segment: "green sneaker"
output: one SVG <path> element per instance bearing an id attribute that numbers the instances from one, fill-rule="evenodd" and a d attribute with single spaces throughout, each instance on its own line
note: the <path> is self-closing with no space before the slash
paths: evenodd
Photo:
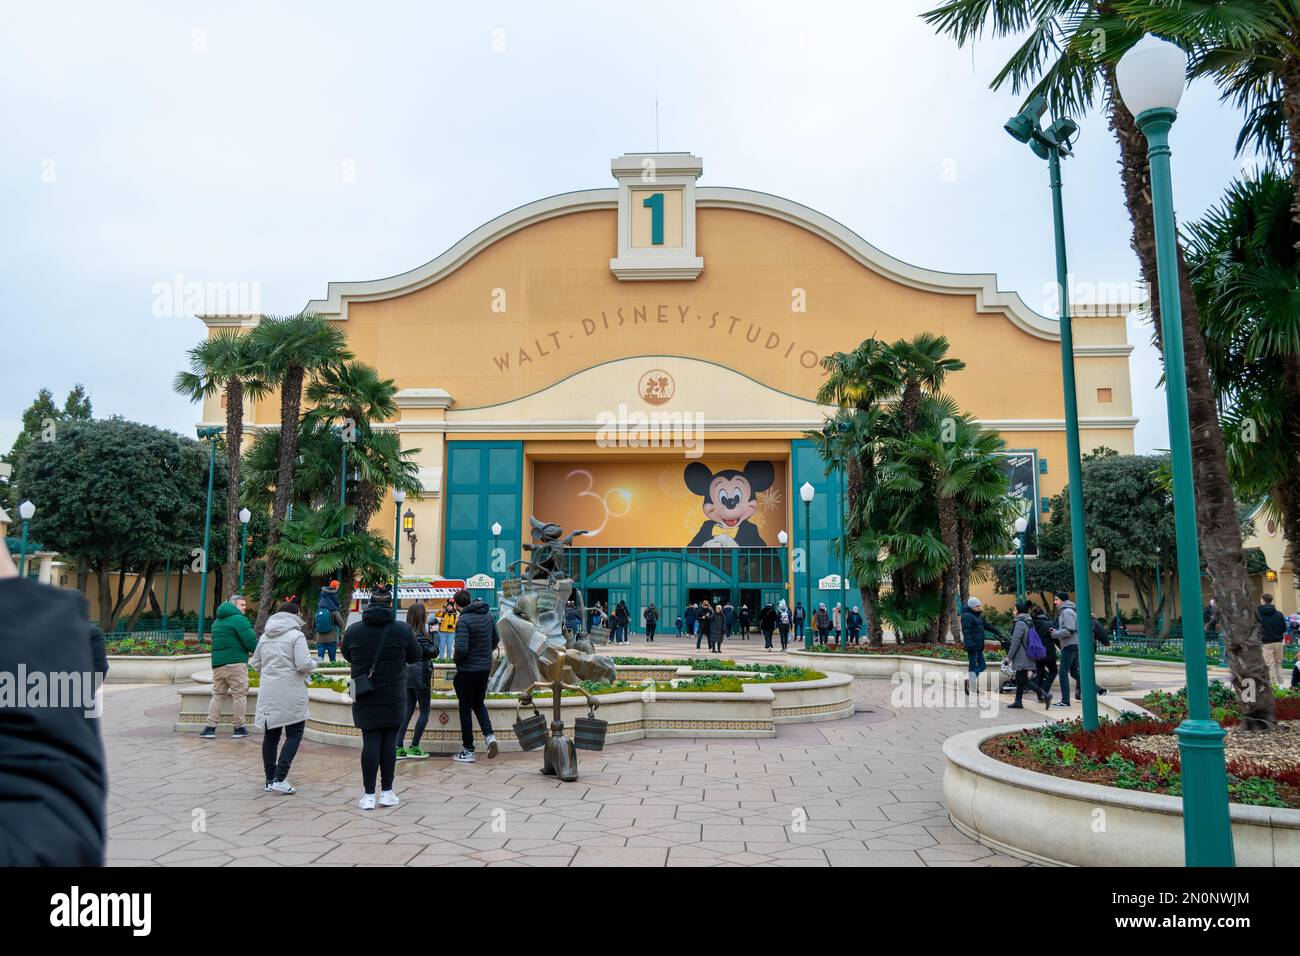
<path id="1" fill-rule="evenodd" d="M 402 760 L 407 759 L 410 755 L 407 749 L 403 748 L 398 748 L 396 751 L 396 760 Z"/>
<path id="2" fill-rule="evenodd" d="M 427 759 L 431 756 L 418 747 L 411 747 L 406 750 L 406 756 L 410 759 Z"/>

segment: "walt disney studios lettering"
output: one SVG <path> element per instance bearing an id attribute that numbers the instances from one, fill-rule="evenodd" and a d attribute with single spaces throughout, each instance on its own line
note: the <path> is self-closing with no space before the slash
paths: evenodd
<path id="1" fill-rule="evenodd" d="M 742 336 L 747 344 L 766 351 L 781 352 L 783 358 L 797 362 L 806 370 L 819 369 L 821 355 L 812 349 L 799 349 L 796 341 L 783 339 L 780 333 L 734 315 L 723 315 L 719 310 L 708 314 L 693 311 L 690 306 L 659 304 L 654 306 L 620 306 L 610 312 L 601 311 L 599 319 L 583 317 L 577 323 L 583 337 L 588 338 L 606 332 L 614 332 L 643 325 L 647 327 L 695 324 L 737 340 Z M 575 339 L 579 332 L 555 330 L 533 340 L 531 347 L 523 344 L 516 349 L 491 356 L 499 373 L 506 373 L 548 357 L 561 350 L 566 339 Z"/>

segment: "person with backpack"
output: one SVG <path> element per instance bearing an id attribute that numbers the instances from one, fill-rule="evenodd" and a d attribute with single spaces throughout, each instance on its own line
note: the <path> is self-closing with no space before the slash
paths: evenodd
<path id="1" fill-rule="evenodd" d="M 423 657 L 417 639 L 407 624 L 396 620 L 391 592 L 387 587 L 374 589 L 367 607 L 360 619 L 344 632 L 341 653 L 351 666 L 352 723 L 362 732 L 361 765 L 364 792 L 357 804 L 361 810 L 374 810 L 377 804 L 386 807 L 396 806 L 401 802 L 393 790 L 398 736 L 406 711 L 406 664 L 418 662 Z M 376 802 L 375 786 L 378 775 L 381 789 Z"/>
<path id="2" fill-rule="evenodd" d="M 432 660 L 436 652 L 436 648 L 427 631 L 427 611 L 422 603 L 416 602 L 406 612 L 406 622 L 414 634 L 421 650 L 421 660 L 407 665 L 406 713 L 397 740 L 396 759 L 427 759 L 429 754 L 420 749 L 419 745 L 430 715 L 431 703 L 431 682 L 433 670 Z M 410 748 L 405 746 L 406 731 L 418 706 L 419 716 L 415 724 Z"/>
<path id="3" fill-rule="evenodd" d="M 797 601 L 792 616 L 792 621 L 797 639 L 801 641 L 804 641 L 805 627 L 807 613 L 801 602 Z"/>
<path id="4" fill-rule="evenodd" d="M 263 634 L 247 664 L 260 675 L 254 724 L 263 730 L 262 753 L 265 775 L 264 791 L 293 794 L 296 789 L 286 781 L 303 736 L 309 713 L 309 698 L 306 680 L 317 665 L 308 649 L 299 604 L 284 601 L 267 620 Z M 284 748 L 278 747 L 283 734 Z"/>
<path id="5" fill-rule="evenodd" d="M 654 640 L 658 618 L 658 611 L 652 601 L 648 607 L 643 610 L 643 619 L 647 641 L 652 643 Z"/>
<path id="6" fill-rule="evenodd" d="M 780 600 L 777 610 L 777 624 L 780 636 L 781 649 L 783 652 L 787 650 L 789 641 L 791 626 L 791 612 L 784 598 Z"/>
<path id="7" fill-rule="evenodd" d="M 695 621 L 696 651 L 700 650 L 702 642 L 708 634 L 711 620 L 713 613 L 707 602 L 700 601 L 700 607 L 696 610 Z"/>
<path id="8" fill-rule="evenodd" d="M 682 616 L 683 625 L 687 636 L 694 636 L 698 610 L 694 603 L 691 603 L 686 606 Z"/>
<path id="9" fill-rule="evenodd" d="M 733 635 L 737 620 L 737 615 L 734 606 L 728 601 L 724 606 L 723 610 L 724 630 L 724 635 L 727 640 L 731 639 Z M 745 639 L 748 639 L 747 634 Z"/>
<path id="10" fill-rule="evenodd" d="M 329 584 L 321 587 L 314 619 L 318 660 L 323 662 L 327 652 L 332 663 L 336 661 L 338 636 L 345 629 L 338 597 L 339 581 L 331 580 Z"/>
<path id="11" fill-rule="evenodd" d="M 1044 658 L 1035 662 L 1035 677 L 1039 686 L 1049 688 L 1053 686 L 1058 672 L 1057 661 L 1057 644 L 1052 635 L 1051 621 L 1038 605 L 1031 605 L 1030 615 L 1032 624 L 1037 632 L 1044 648 L 1045 654 Z"/>
<path id="12" fill-rule="evenodd" d="M 1016 603 L 1016 612 L 1011 633 L 1008 655 L 1015 670 L 1016 694 L 1014 702 L 1006 706 L 1010 709 L 1023 709 L 1023 694 L 1026 686 L 1032 686 L 1047 709 L 1051 707 L 1052 693 L 1029 676 L 1030 671 L 1036 671 L 1036 663 L 1046 658 L 1046 650 L 1033 624 L 1028 600 L 1021 600 Z"/>
<path id="13" fill-rule="evenodd" d="M 675 625 L 678 639 L 681 639 L 683 635 L 684 622 L 683 615 L 679 613 L 676 617 L 675 621 Z"/>
<path id="14" fill-rule="evenodd" d="M 454 660 L 457 667 L 453 685 L 458 701 L 463 749 L 452 758 L 459 763 L 473 763 L 476 758 L 473 735 L 473 718 L 477 718 L 491 760 L 498 755 L 498 746 L 485 702 L 493 654 L 499 642 L 497 626 L 485 601 L 473 599 L 467 590 L 456 591 L 455 602 L 461 611 L 457 625 Z"/>
<path id="15" fill-rule="evenodd" d="M 772 651 L 772 638 L 777 622 L 776 610 L 771 603 L 766 603 L 759 612 L 759 629 L 763 638 L 765 651 Z"/>
<path id="16" fill-rule="evenodd" d="M 818 643 L 824 646 L 827 644 L 828 636 L 831 628 L 832 620 L 824 602 L 821 602 L 815 612 L 813 622 L 815 629 Z"/>
<path id="17" fill-rule="evenodd" d="M 746 604 L 743 603 L 737 615 L 737 622 L 741 631 L 742 638 L 748 639 L 749 629 L 753 622 L 751 611 Z"/>
<path id="18" fill-rule="evenodd" d="M 1082 700 L 1078 660 L 1078 621 L 1076 605 L 1069 598 L 1068 592 L 1059 591 L 1054 593 L 1054 604 L 1057 615 L 1052 634 L 1060 646 L 1059 673 L 1062 699 L 1055 705 L 1059 708 L 1067 708 L 1071 706 L 1070 686 L 1070 676 L 1075 680 L 1076 700 Z"/>
<path id="19" fill-rule="evenodd" d="M 614 611 L 615 635 L 615 643 L 628 643 L 629 636 L 630 614 L 629 610 L 625 602 L 620 600 Z M 621 641 L 618 639 L 621 634 Z"/>

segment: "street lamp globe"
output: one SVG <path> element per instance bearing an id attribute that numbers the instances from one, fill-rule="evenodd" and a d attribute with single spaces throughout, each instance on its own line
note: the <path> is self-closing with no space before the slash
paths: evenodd
<path id="1" fill-rule="evenodd" d="M 399 488 L 395 488 L 393 492 L 393 499 L 397 505 L 401 505 L 405 499 L 405 492 Z"/>
<path id="2" fill-rule="evenodd" d="M 1015 520 L 1014 524 L 1015 530 L 1018 535 L 1023 535 L 1027 529 L 1028 523 L 1027 518 L 1022 515 Z"/>
<path id="3" fill-rule="evenodd" d="M 1123 103 L 1135 117 L 1154 109 L 1176 110 L 1185 87 L 1187 63 L 1187 55 L 1180 47 L 1148 33 L 1122 57 L 1116 67 L 1116 80 Z"/>
<path id="4" fill-rule="evenodd" d="M 25 500 L 20 504 L 18 509 L 21 519 L 25 521 L 31 520 L 35 513 L 37 507 L 29 500 Z"/>
<path id="5" fill-rule="evenodd" d="M 777 534 L 778 541 L 781 546 L 785 546 L 788 541 L 788 537 L 787 533 L 783 529 Z"/>
<path id="6" fill-rule="evenodd" d="M 809 482 L 805 482 L 800 488 L 800 498 L 805 503 L 811 503 L 815 495 L 815 489 Z"/>
<path id="7" fill-rule="evenodd" d="M 502 525 L 498 522 L 494 522 L 491 527 L 492 534 L 495 536 L 499 536 L 502 531 Z"/>
<path id="8" fill-rule="evenodd" d="M 251 511 L 246 507 L 241 509 L 238 515 L 240 523 L 247 525 L 251 519 Z"/>

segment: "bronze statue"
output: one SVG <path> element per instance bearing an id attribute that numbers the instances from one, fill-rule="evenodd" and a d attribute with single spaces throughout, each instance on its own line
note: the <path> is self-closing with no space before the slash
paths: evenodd
<path id="1" fill-rule="evenodd" d="M 575 741 L 565 735 L 561 714 L 562 690 L 569 689 L 581 692 L 593 714 L 600 702 L 582 686 L 581 681 L 613 682 L 618 674 L 613 660 L 597 655 L 591 642 L 579 628 L 565 627 L 564 610 L 573 594 L 577 619 L 585 622 L 585 607 L 570 578 L 562 576 L 559 562 L 564 548 L 585 531 L 574 531 L 565 536 L 560 526 L 531 519 L 533 544 L 523 546 L 532 553 L 529 562 L 516 562 L 521 571 L 519 578 L 503 580 L 498 627 L 503 656 L 489 679 L 490 692 L 521 692 L 520 706 L 533 705 L 532 690 L 549 687 L 552 695 L 552 716 L 542 772 L 570 783 L 578 778 Z"/>

